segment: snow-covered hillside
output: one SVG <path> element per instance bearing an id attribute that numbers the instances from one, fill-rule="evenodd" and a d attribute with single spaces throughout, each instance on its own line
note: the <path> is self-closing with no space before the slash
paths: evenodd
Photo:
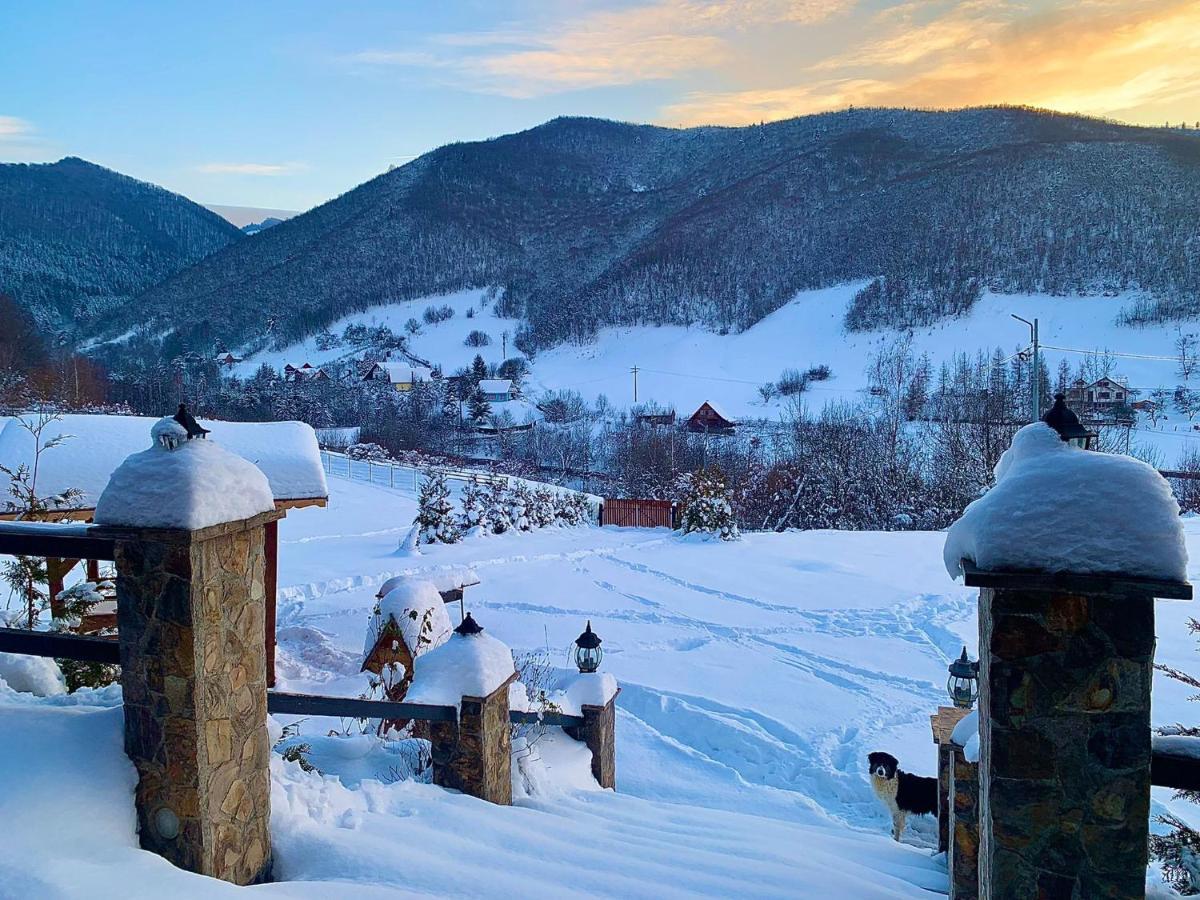
<path id="1" fill-rule="evenodd" d="M 763 405 L 757 386 L 778 379 L 782 369 L 829 365 L 833 378 L 810 386 L 806 401 L 817 408 L 827 400 L 858 397 L 867 386 L 867 359 L 900 336 L 894 331 L 847 333 L 843 326 L 847 306 L 862 281 L 823 290 L 804 292 L 745 332 L 721 335 L 702 328 L 667 327 L 604 328 L 595 342 L 585 345 L 564 344 L 535 356 L 527 392 L 569 388 L 592 400 L 602 393 L 619 408 L 633 403 L 633 366 L 639 366 L 638 397 L 689 413 L 705 400 L 715 401 L 735 416 L 775 418 L 784 404 Z M 1138 329 L 1117 324 L 1117 315 L 1131 302 L 1131 295 L 1078 297 L 986 294 L 967 315 L 913 332 L 912 352 L 929 354 L 935 365 L 960 353 L 990 352 L 998 347 L 1010 353 L 1029 345 L 1028 327 L 1010 317 L 1039 318 L 1044 355 L 1052 378 L 1062 358 L 1074 368 L 1092 351 L 1113 351 L 1116 355 L 1114 374 L 1145 395 L 1157 387 L 1178 384 L 1174 326 Z M 410 344 L 414 353 L 451 371 L 469 364 L 478 352 L 489 364 L 503 361 L 503 333 L 508 332 L 508 356 L 521 356 L 511 342 L 520 321 L 498 317 L 480 289 L 384 306 L 341 319 L 329 329 L 337 335 L 350 323 L 385 325 L 402 334 L 404 323 L 431 306 L 450 305 L 456 315 L 434 325 L 425 324 Z M 261 353 L 238 365 L 238 374 L 249 375 L 262 361 L 280 369 L 285 363 L 317 365 L 346 354 L 348 349 L 319 352 L 314 337 L 284 350 Z M 488 333 L 491 345 L 477 349 L 463 344 L 472 329 Z"/>
<path id="2" fill-rule="evenodd" d="M 867 752 L 887 749 L 911 772 L 934 772 L 928 715 L 945 699 L 946 664 L 965 645 L 975 650 L 975 592 L 949 580 L 940 558 L 944 535 L 935 533 L 803 532 L 746 535 L 740 543 L 694 543 L 663 530 L 581 528 L 476 538 L 410 555 L 395 549 L 415 514 L 415 503 L 399 491 L 332 477 L 329 509 L 294 509 L 280 527 L 279 675 L 281 689 L 357 696 L 366 686 L 359 670 L 363 635 L 378 586 L 389 576 L 468 564 L 482 580 L 467 591 L 467 607 L 487 630 L 519 652 L 548 647 L 553 664 L 566 670 L 570 644 L 588 618 L 605 642 L 604 668 L 619 679 L 616 795 L 580 788 L 573 761 L 551 745 L 543 752 L 550 783 L 527 785 L 515 809 L 503 809 L 419 783 L 387 784 L 386 755 L 364 755 L 355 741 L 325 747 L 326 779 L 276 763 L 272 824 L 280 883 L 258 891 L 273 896 L 331 896 L 352 889 L 359 895 L 507 896 L 558 891 L 568 881 L 581 896 L 921 897 L 945 889 L 944 864 L 932 855 L 933 822 L 914 821 L 902 846 L 890 842 L 890 821 L 871 793 L 864 768 Z M 137 850 L 129 804 L 132 772 L 120 751 L 120 719 L 115 694 L 32 703 L 0 689 L 0 812 L 10 835 L 0 846 L 0 895 L 52 897 L 93 896 L 227 896 L 237 891 L 183 874 Z M 1160 601 L 1158 661 L 1192 669 L 1196 645 L 1184 627 L 1191 605 Z M 1162 678 L 1155 685 L 1153 719 L 1159 724 L 1195 719 L 1187 687 Z M 1195 581 L 1200 575 L 1200 519 L 1186 521 Z M 300 732 L 317 740 L 341 723 L 308 720 Z"/>

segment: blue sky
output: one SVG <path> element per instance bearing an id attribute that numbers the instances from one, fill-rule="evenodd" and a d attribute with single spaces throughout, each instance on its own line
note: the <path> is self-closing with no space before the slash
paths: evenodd
<path id="1" fill-rule="evenodd" d="M 0 6 L 0 161 L 47 161 L 74 154 L 210 203 L 305 209 L 438 145 L 516 131 L 565 113 L 674 125 L 741 124 L 855 105 L 957 106 L 1000 102 L 1025 103 L 1146 123 L 1200 119 L 1200 4 L 1157 0 L 894 2 L 883 0 L 651 0 L 644 2 L 481 3 L 67 2 L 48 1 Z"/>

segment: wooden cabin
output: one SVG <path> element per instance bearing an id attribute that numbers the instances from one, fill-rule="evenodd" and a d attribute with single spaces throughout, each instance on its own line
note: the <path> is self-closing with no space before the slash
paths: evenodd
<path id="1" fill-rule="evenodd" d="M 726 415 L 714 404 L 710 401 L 705 401 L 689 418 L 687 422 L 687 429 L 692 432 L 710 434 L 731 434 L 737 426 L 737 421 Z"/>
<path id="2" fill-rule="evenodd" d="M 637 415 L 635 420 L 637 425 L 644 425 L 650 427 L 671 427 L 675 425 L 676 419 L 676 412 L 673 410 L 666 413 L 642 413 Z"/>
<path id="3" fill-rule="evenodd" d="M 370 381 L 390 383 L 395 390 L 402 392 L 410 392 L 417 383 L 426 382 L 432 379 L 433 373 L 432 369 L 405 362 L 383 361 L 374 363 L 363 377 L 363 381 Z"/>

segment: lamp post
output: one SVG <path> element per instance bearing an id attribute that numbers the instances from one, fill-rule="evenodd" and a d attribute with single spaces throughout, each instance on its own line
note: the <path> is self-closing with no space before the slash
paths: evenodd
<path id="1" fill-rule="evenodd" d="M 603 656 L 601 646 L 602 640 L 592 631 L 589 619 L 584 632 L 575 641 L 575 662 L 581 674 L 596 673 Z"/>
<path id="2" fill-rule="evenodd" d="M 965 646 L 960 657 L 948 666 L 949 677 L 947 683 L 947 691 L 954 705 L 962 709 L 970 709 L 978 697 L 978 683 L 979 663 L 970 661 Z"/>
<path id="3" fill-rule="evenodd" d="M 1042 417 L 1042 421 L 1054 429 L 1063 441 L 1084 449 L 1090 449 L 1092 439 L 1096 437 L 1095 433 L 1091 432 L 1081 424 L 1077 415 L 1065 404 L 1065 396 L 1062 392 L 1054 395 L 1055 403 L 1047 413 Z"/>
<path id="4" fill-rule="evenodd" d="M 1039 360 L 1040 362 L 1038 318 L 1030 321 L 1014 314 L 1010 314 L 1012 318 L 1028 325 L 1030 329 L 1032 349 L 1031 400 L 1031 421 L 1038 421 L 1041 417 L 1040 372 Z"/>

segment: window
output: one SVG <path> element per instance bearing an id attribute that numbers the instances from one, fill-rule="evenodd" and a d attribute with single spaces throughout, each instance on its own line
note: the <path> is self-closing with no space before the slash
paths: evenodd
<path id="1" fill-rule="evenodd" d="M 1107 391 L 1101 391 L 1099 394 L 1099 399 L 1106 400 L 1110 399 L 1110 393 Z"/>

